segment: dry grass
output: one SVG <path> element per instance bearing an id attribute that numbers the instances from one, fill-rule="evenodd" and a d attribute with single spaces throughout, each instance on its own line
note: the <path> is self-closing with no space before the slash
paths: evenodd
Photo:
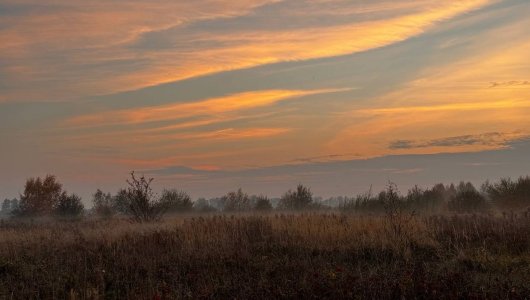
<path id="1" fill-rule="evenodd" d="M 262 298 L 347 298 L 370 299 L 422 298 L 453 299 L 528 299 L 530 291 L 530 217 L 456 216 L 438 216 L 414 219 L 407 223 L 402 236 L 387 230 L 387 221 L 383 217 L 330 214 L 273 215 L 203 216 L 172 217 L 158 223 L 132 224 L 125 220 L 88 220 L 70 223 L 45 222 L 38 224 L 3 223 L 0 227 L 0 298 L 27 299 L 55 298 L 64 299 L 124 299 L 223 298 L 253 299 Z"/>

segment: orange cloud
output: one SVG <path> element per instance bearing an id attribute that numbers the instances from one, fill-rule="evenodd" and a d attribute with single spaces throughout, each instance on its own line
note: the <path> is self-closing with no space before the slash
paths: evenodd
<path id="1" fill-rule="evenodd" d="M 288 128 L 224 128 L 224 129 L 208 131 L 166 134 L 155 134 L 131 133 L 130 135 L 122 136 L 121 138 L 103 139 L 98 142 L 111 142 L 131 145 L 135 144 L 141 146 L 141 144 L 144 150 L 150 147 L 145 144 L 151 144 L 159 150 L 167 150 L 162 144 L 169 142 L 174 143 L 178 141 L 183 141 L 186 143 L 179 145 L 184 148 L 185 144 L 192 145 L 196 145 L 197 141 L 204 143 L 218 142 L 222 140 L 238 140 L 271 137 L 287 133 L 292 130 Z M 172 148 L 175 146 L 169 146 Z"/>
<path id="2" fill-rule="evenodd" d="M 526 108 L 530 108 L 530 102 L 522 100 L 506 100 L 504 101 L 472 102 L 466 103 L 451 103 L 439 105 L 415 106 L 409 106 L 385 108 L 377 108 L 365 109 L 354 111 L 354 113 L 373 115 L 380 115 L 384 114 L 388 115 L 397 114 L 410 114 L 434 112 L 447 111 L 471 111 L 492 110 L 507 109 Z"/>
<path id="3" fill-rule="evenodd" d="M 345 25 L 327 27 L 305 28 L 297 30 L 265 31 L 219 35 L 194 36 L 192 39 L 218 42 L 227 46 L 201 49 L 192 53 L 185 52 L 185 61 L 179 58 L 182 54 L 176 49 L 159 52 L 153 56 L 164 64 L 155 64 L 152 69 L 141 73 L 130 74 L 120 79 L 122 84 L 129 83 L 142 88 L 142 84 L 149 85 L 154 85 L 181 80 L 210 73 L 251 67 L 285 61 L 304 60 L 344 55 L 382 47 L 399 42 L 420 34 L 432 27 L 436 23 L 494 2 L 493 0 L 468 0 L 457 2 L 453 1 L 429 3 L 428 9 L 414 13 L 382 20 L 362 22 L 355 22 Z"/>
<path id="4" fill-rule="evenodd" d="M 100 113 L 80 116 L 72 118 L 64 123 L 69 126 L 99 126 L 121 124 L 132 124 L 179 119 L 179 118 L 208 115 L 213 116 L 224 113 L 251 109 L 270 105 L 297 97 L 342 91 L 345 89 L 330 89 L 328 90 L 311 90 L 307 91 L 299 90 L 276 90 L 256 91 L 236 94 L 218 98 L 204 100 L 196 102 L 182 103 L 116 111 L 108 111 Z M 206 125 L 210 121 L 194 121 L 184 126 L 191 126 Z M 178 123 L 176 126 L 181 127 Z"/>
<path id="5" fill-rule="evenodd" d="M 257 128 L 239 129 L 230 128 L 211 132 L 200 133 L 186 134 L 180 134 L 169 136 L 169 138 L 177 139 L 175 138 L 184 139 L 201 139 L 210 141 L 211 140 L 236 140 L 252 138 L 259 138 L 275 136 L 289 132 L 291 130 L 287 128 Z"/>
<path id="6" fill-rule="evenodd" d="M 146 33 L 184 26 L 194 22 L 245 15 L 257 7 L 280 0 L 259 0 L 225 1 L 210 0 L 192 1 L 151 0 L 147 1 L 126 1 L 112 2 L 96 0 L 89 3 L 79 0 L 68 1 L 62 0 L 48 1 L 44 4 L 37 0 L 4 0 L 1 4 L 19 6 L 22 12 L 14 15 L 4 14 L 0 20 L 0 60 L 9 62 L 5 69 L 17 70 L 9 73 L 5 77 L 22 87 L 8 94 L 8 99 L 3 101 L 12 101 L 25 98 L 35 100 L 70 100 L 89 95 L 100 95 L 129 89 L 115 85 L 124 82 L 116 79 L 129 77 L 130 72 L 144 71 L 145 67 L 141 66 L 142 61 L 150 60 L 149 56 L 130 49 L 130 43 L 136 40 Z M 112 67 L 93 67 L 124 62 L 133 66 L 135 70 L 118 70 Z M 27 81 L 27 85 L 19 84 Z"/>
<path id="7" fill-rule="evenodd" d="M 346 147 L 362 152 L 364 156 L 410 153 L 423 153 L 477 151 L 496 149 L 505 145 L 502 141 L 498 143 L 466 143 L 444 146 L 435 143 L 419 148 L 389 149 L 388 144 L 396 140 L 442 140 L 447 137 L 475 136 L 490 132 L 502 132 L 507 140 L 513 140 L 530 135 L 530 95 L 530 85 L 524 84 L 530 77 L 528 58 L 530 51 L 530 43 L 521 31 L 530 26 L 530 20 L 524 20 L 485 32 L 468 42 L 469 53 L 453 60 L 450 64 L 428 66 L 419 73 L 417 78 L 389 93 L 373 99 L 368 107 L 351 110 L 338 117 L 337 123 L 343 128 L 326 144 L 329 152 Z M 492 89 L 492 82 L 504 82 L 520 84 L 499 84 Z"/>
<path id="8" fill-rule="evenodd" d="M 116 5 L 100 2 L 88 6 L 69 1 L 57 1 L 65 9 L 48 14 L 35 14 L 22 19 L 11 18 L 10 26 L 0 32 L 0 40 L 9 41 L 0 47 L 0 58 L 25 65 L 25 69 L 36 71 L 17 74 L 19 78 L 31 85 L 32 89 L 17 89 L 18 96 L 33 97 L 73 98 L 69 95 L 97 95 L 137 89 L 212 73 L 286 61 L 312 59 L 350 54 L 390 45 L 423 33 L 437 23 L 491 3 L 496 0 L 424 1 L 409 1 L 404 4 L 385 1 L 361 6 L 345 2 L 340 5 L 343 9 L 327 10 L 331 14 L 339 14 L 345 11 L 367 13 L 375 11 L 410 8 L 404 11 L 398 10 L 399 15 L 380 20 L 359 22 L 352 19 L 350 24 L 297 29 L 210 33 L 198 33 L 184 29 L 167 38 L 180 41 L 167 50 L 157 49 L 146 51 L 130 47 L 130 44 L 149 32 L 159 32 L 206 19 L 223 18 L 248 14 L 258 6 L 278 1 L 254 0 L 250 1 L 158 1 L 154 3 L 138 1 Z M 303 9 L 302 13 L 310 14 L 318 11 L 322 4 L 317 1 L 307 4 L 311 9 Z M 110 65 L 122 62 L 138 67 L 122 69 Z M 215 46 L 194 46 L 198 42 L 205 42 Z M 61 60 L 47 59 L 60 54 Z M 18 97 L 14 94 L 8 98 L 13 99 Z M 40 51 L 45 52 L 41 58 Z"/>

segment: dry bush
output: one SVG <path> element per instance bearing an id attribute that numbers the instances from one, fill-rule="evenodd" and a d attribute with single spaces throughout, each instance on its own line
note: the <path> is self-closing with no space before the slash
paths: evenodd
<path id="1" fill-rule="evenodd" d="M 133 221 L 138 222 L 147 222 L 159 220 L 166 211 L 167 211 L 168 207 L 163 201 L 154 194 L 151 185 L 153 178 L 148 179 L 144 176 L 136 177 L 133 170 L 131 173 L 131 179 L 126 181 L 129 186 L 126 192 L 125 196 L 128 207 L 127 212 Z"/>

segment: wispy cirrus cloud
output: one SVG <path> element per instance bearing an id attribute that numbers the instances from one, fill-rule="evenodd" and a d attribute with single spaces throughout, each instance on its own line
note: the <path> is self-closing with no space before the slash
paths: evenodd
<path id="1" fill-rule="evenodd" d="M 231 18 L 248 13 L 259 6 L 280 1 L 271 0 L 218 1 L 214 0 L 188 1 L 170 1 L 166 0 L 144 1 L 122 1 L 112 2 L 96 0 L 89 3 L 80 0 L 68 1 L 62 0 L 46 1 L 26 0 L 20 1 L 6 0 L 1 3 L 0 34 L 0 59 L 7 62 L 0 74 L 9 84 L 10 88 L 3 91 L 7 101 L 20 100 L 45 101 L 78 99 L 88 95 L 95 95 L 130 89 L 131 81 L 127 80 L 134 73 L 142 72 L 157 60 L 144 53 L 131 51 L 126 46 L 148 32 L 173 28 L 204 20 L 223 18 Z M 115 84 L 128 84 L 129 88 L 119 87 Z M 136 86 L 150 84 L 135 82 Z"/>
<path id="2" fill-rule="evenodd" d="M 341 149 L 355 150 L 367 156 L 401 153 L 435 153 L 443 151 L 455 152 L 468 151 L 483 151 L 504 147 L 507 136 L 500 137 L 488 136 L 475 136 L 487 132 L 500 132 L 507 133 L 517 131 L 524 135 L 529 133 L 529 120 L 526 116 L 530 113 L 529 90 L 524 80 L 513 80 L 517 78 L 529 78 L 530 74 L 527 54 L 530 50 L 530 44 L 526 36 L 521 30 L 530 24 L 527 18 L 514 18 L 500 26 L 490 28 L 476 35 L 459 36 L 460 42 L 447 44 L 445 40 L 434 48 L 443 47 L 443 51 L 431 55 L 448 60 L 444 63 L 427 65 L 416 73 L 416 77 L 387 93 L 371 99 L 370 104 L 344 112 L 337 122 L 343 126 L 329 142 L 327 146 L 329 150 L 334 152 Z M 526 12 L 530 7 L 527 3 L 517 2 L 502 13 L 513 12 L 514 8 Z M 486 12 L 471 20 L 480 22 L 483 18 L 491 16 L 491 12 Z M 455 51 L 459 55 L 444 57 L 446 51 Z M 508 83 L 491 88 L 491 82 Z M 343 141 L 355 141 L 350 144 Z"/>
<path id="3" fill-rule="evenodd" d="M 370 115 L 389 115 L 403 113 L 409 114 L 416 113 L 442 112 L 459 111 L 469 111 L 492 110 L 514 108 L 530 108 L 530 102 L 523 100 L 501 100 L 499 101 L 470 102 L 458 103 L 436 104 L 432 105 L 416 106 L 389 107 L 385 108 L 375 108 L 356 110 L 355 113 Z"/>
<path id="4" fill-rule="evenodd" d="M 118 110 L 107 110 L 96 113 L 71 117 L 60 122 L 59 127 L 49 133 L 49 139 L 54 140 L 54 145 L 75 145 L 89 147 L 107 147 L 123 149 L 118 157 L 111 155 L 98 155 L 99 159 L 107 160 L 111 159 L 120 164 L 124 163 L 144 165 L 148 164 L 159 165 L 163 163 L 176 163 L 186 161 L 196 166 L 203 157 L 197 157 L 198 152 L 213 159 L 219 159 L 210 152 L 221 154 L 227 144 L 253 142 L 243 148 L 246 153 L 257 150 L 267 152 L 260 140 L 270 140 L 290 134 L 300 126 L 284 122 L 279 122 L 270 116 L 276 111 L 273 107 L 280 103 L 297 100 L 302 103 L 307 96 L 323 96 L 351 89 L 321 89 L 319 90 L 268 90 L 240 93 L 214 98 L 170 104 Z M 181 156 L 173 157 L 175 152 L 181 153 Z M 216 165 L 209 160 L 207 164 Z M 140 155 L 143 159 L 134 159 Z M 232 150 L 228 155 L 235 155 Z M 289 111 L 283 108 L 283 112 Z"/>
<path id="5" fill-rule="evenodd" d="M 271 90 L 247 92 L 217 98 L 191 102 L 156 106 L 105 112 L 78 116 L 69 119 L 65 121 L 65 125 L 70 126 L 102 126 L 120 124 L 134 124 L 165 121 L 188 117 L 206 116 L 212 116 L 215 118 L 220 114 L 257 108 L 271 105 L 294 98 L 312 95 L 339 92 L 349 89 L 325 89 L 323 90 Z M 199 126 L 207 123 L 209 121 L 195 121 L 191 124 Z"/>
<path id="6" fill-rule="evenodd" d="M 396 43 L 421 34 L 437 23 L 489 4 L 495 0 L 467 0 L 455 2 L 423 1 L 407 1 L 403 3 L 384 1 L 360 4 L 341 1 L 308 3 L 295 1 L 295 8 L 292 3 L 266 0 L 232 1 L 209 1 L 205 0 L 188 2 L 159 0 L 154 3 L 145 1 L 112 3 L 97 1 L 89 5 L 68 1 L 57 1 L 48 4 L 49 9 L 29 10 L 24 14 L 9 16 L 0 32 L 0 39 L 8 42 L 0 46 L 0 57 L 10 63 L 5 67 L 7 80 L 12 83 L 5 93 L 8 100 L 46 98 L 46 100 L 66 99 L 131 90 L 213 73 L 287 61 L 316 59 L 360 52 Z M 215 30 L 222 22 L 216 27 L 208 27 L 208 20 L 230 20 L 265 13 L 256 9 L 265 5 L 275 5 L 276 13 L 282 17 L 277 20 L 282 26 L 274 28 L 268 18 L 246 19 L 247 24 L 260 23 L 263 27 L 246 30 L 244 24 L 235 29 Z M 301 13 L 309 20 L 321 19 L 322 15 L 313 15 L 320 10 L 325 14 L 340 15 L 350 11 L 338 24 L 303 23 L 297 28 L 288 28 L 290 17 Z M 150 41 L 148 48 L 134 47 L 135 43 L 153 35 L 159 35 L 160 39 Z M 379 16 L 363 18 L 358 16 L 383 11 Z M 30 6 L 36 3 L 29 1 L 24 4 Z M 12 1 L 4 5 L 15 5 Z M 201 28 L 201 22 L 207 23 Z"/>
<path id="7" fill-rule="evenodd" d="M 292 130 L 288 128 L 243 128 L 245 129 L 237 128 L 224 128 L 226 129 L 217 130 L 206 132 L 201 132 L 178 134 L 173 134 L 165 135 L 159 138 L 165 138 L 173 140 L 171 141 L 180 140 L 206 140 L 210 142 L 214 141 L 225 140 L 236 140 L 260 138 L 271 137 L 283 134 Z M 157 142 L 156 138 L 153 142 Z"/>

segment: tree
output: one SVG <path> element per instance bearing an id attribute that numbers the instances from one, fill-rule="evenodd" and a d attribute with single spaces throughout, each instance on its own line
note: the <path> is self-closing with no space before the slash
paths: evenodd
<path id="1" fill-rule="evenodd" d="M 416 185 L 413 188 L 409 189 L 409 190 L 405 199 L 408 206 L 415 209 L 420 208 L 424 208 L 422 207 L 426 204 L 425 201 L 425 196 L 424 198 L 425 191 Z"/>
<path id="2" fill-rule="evenodd" d="M 290 190 L 281 197 L 279 204 L 279 208 L 292 210 L 305 209 L 310 208 L 313 203 L 313 195 L 310 189 L 306 187 L 301 184 L 300 183 L 295 191 Z"/>
<path id="3" fill-rule="evenodd" d="M 162 194 L 161 201 L 166 208 L 170 212 L 186 212 L 190 211 L 193 207 L 193 203 L 190 196 L 186 193 L 175 189 L 169 190 L 164 190 Z"/>
<path id="4" fill-rule="evenodd" d="M 11 200 L 11 206 L 10 211 L 11 213 L 15 212 L 19 210 L 19 200 L 15 198 Z"/>
<path id="5" fill-rule="evenodd" d="M 254 209 L 258 211 L 268 211 L 272 210 L 272 205 L 270 200 L 265 196 L 258 196 L 256 200 L 256 202 L 254 206 Z"/>
<path id="6" fill-rule="evenodd" d="M 198 211 L 201 212 L 207 213 L 208 212 L 213 212 L 217 210 L 216 208 L 211 205 L 210 204 L 205 198 L 200 198 L 193 204 L 193 208 Z"/>
<path id="7" fill-rule="evenodd" d="M 110 193 L 105 194 L 99 188 L 93 196 L 93 210 L 96 214 L 106 218 L 112 217 L 116 212 L 114 200 L 114 196 L 113 198 Z"/>
<path id="8" fill-rule="evenodd" d="M 82 216 L 84 209 L 84 205 L 83 205 L 80 197 L 74 194 L 68 195 L 64 192 L 59 198 L 59 200 L 54 209 L 55 214 L 60 217 L 78 217 Z"/>
<path id="9" fill-rule="evenodd" d="M 132 220 L 138 222 L 146 222 L 158 220 L 162 217 L 166 210 L 164 203 L 159 199 L 156 196 L 152 190 L 151 185 L 153 178 L 146 179 L 143 175 L 137 179 L 133 171 L 131 174 L 131 179 L 127 180 L 128 186 L 126 194 L 126 201 L 129 205 L 128 210 L 128 214 L 130 214 Z"/>
<path id="10" fill-rule="evenodd" d="M 251 209 L 250 200 L 248 194 L 244 193 L 241 188 L 234 192 L 230 192 L 222 197 L 223 209 L 225 211 L 247 211 Z"/>
<path id="11" fill-rule="evenodd" d="M 57 181 L 55 176 L 51 175 L 47 175 L 43 180 L 40 177 L 28 179 L 25 185 L 24 192 L 20 197 L 19 207 L 16 214 L 23 216 L 38 216 L 52 213 L 54 208 L 58 203 L 63 194 L 62 185 Z"/>
<path id="12" fill-rule="evenodd" d="M 426 206 L 425 208 L 430 210 L 433 211 L 437 209 L 442 209 L 444 204 L 447 202 L 448 198 L 448 192 L 446 188 L 443 184 L 440 183 L 435 185 L 430 189 L 425 191 L 424 195 Z"/>
<path id="13" fill-rule="evenodd" d="M 126 189 L 120 189 L 114 197 L 113 195 L 112 201 L 114 209 L 118 212 L 124 214 L 128 214 L 130 205 L 129 200 L 128 193 Z"/>
<path id="14" fill-rule="evenodd" d="M 485 210 L 487 207 L 487 203 L 485 197 L 477 191 L 473 185 L 469 182 L 465 183 L 461 182 L 457 187 L 454 195 L 452 195 L 448 203 L 448 208 L 453 211 L 464 212 L 469 212 L 477 210 Z"/>
<path id="15" fill-rule="evenodd" d="M 441 208 L 444 203 L 446 196 L 446 187 L 442 184 L 437 184 L 430 189 L 424 190 L 416 186 L 409 190 L 405 198 L 406 203 L 408 209 L 413 210 L 426 210 L 433 211 Z"/>
<path id="16" fill-rule="evenodd" d="M 509 178 L 504 178 L 500 180 L 500 182 L 492 184 L 488 182 L 485 183 L 482 188 L 492 202 L 499 207 L 505 209 L 522 209 L 530 206 L 530 177 L 526 176 L 527 177 L 520 177 L 517 181 L 513 181 Z"/>
<path id="17" fill-rule="evenodd" d="M 2 204 L 2 206 L 1 210 L 2 214 L 7 214 L 11 213 L 11 200 L 9 199 L 5 199 Z"/>

